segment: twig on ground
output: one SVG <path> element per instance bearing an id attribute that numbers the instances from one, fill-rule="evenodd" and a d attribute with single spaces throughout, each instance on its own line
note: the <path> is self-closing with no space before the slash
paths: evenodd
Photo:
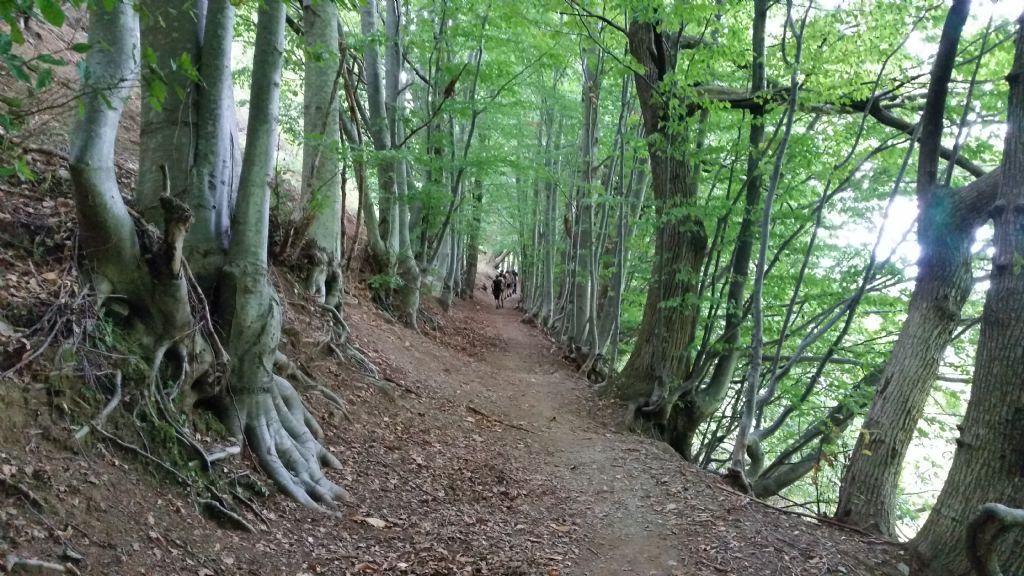
<path id="1" fill-rule="evenodd" d="M 26 487 L 6 476 L 0 476 L 0 487 L 6 495 L 12 493 L 25 499 L 30 505 L 40 509 L 44 509 L 45 505 L 42 500 Z"/>
<path id="2" fill-rule="evenodd" d="M 256 534 L 256 530 L 252 525 L 239 515 L 229 510 L 216 501 L 207 499 L 198 499 L 197 502 L 202 509 L 221 523 L 224 527 Z"/>
<path id="3" fill-rule="evenodd" d="M 122 372 L 118 369 L 115 373 L 114 382 L 115 390 L 109 402 L 97 416 L 89 423 L 82 426 L 72 437 L 76 440 L 81 440 L 90 430 L 94 426 L 102 426 L 110 414 L 122 399 Z"/>
<path id="4" fill-rule="evenodd" d="M 60 564 L 36 559 L 20 558 L 10 555 L 5 560 L 5 564 L 6 572 L 12 574 L 68 574 L 79 575 L 80 573 L 75 567 L 69 564 Z"/>
<path id="5" fill-rule="evenodd" d="M 814 520 L 821 523 L 826 524 L 857 533 L 870 538 L 878 542 L 896 544 L 895 541 L 879 537 L 878 535 L 856 527 L 844 524 L 835 520 L 811 514 L 789 509 L 781 508 L 759 499 L 751 495 L 742 493 L 726 486 L 715 482 L 709 482 L 709 484 L 719 489 L 744 498 L 776 511 L 789 515 L 797 516 Z"/>
<path id="6" fill-rule="evenodd" d="M 505 426 L 523 431 L 532 434 L 536 434 L 536 432 L 516 424 L 507 422 L 491 415 L 471 405 L 465 405 L 466 409 L 485 418 L 496 422 Z"/>
<path id="7" fill-rule="evenodd" d="M 226 459 L 232 456 L 239 455 L 241 452 L 241 446 L 235 445 L 233 446 L 229 446 L 219 451 L 207 455 L 207 461 L 211 463 Z"/>

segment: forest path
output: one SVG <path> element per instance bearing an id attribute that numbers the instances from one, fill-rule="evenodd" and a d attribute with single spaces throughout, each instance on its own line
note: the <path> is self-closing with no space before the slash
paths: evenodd
<path id="1" fill-rule="evenodd" d="M 522 323 L 516 297 L 497 310 L 490 295 L 478 290 L 476 303 L 460 304 L 460 321 L 500 338 L 503 344 L 450 371 L 459 394 L 501 422 L 522 424 L 536 434 L 507 430 L 527 441 L 497 447 L 515 447 L 521 453 L 495 454 L 496 461 L 526 461 L 553 483 L 555 501 L 570 515 L 571 530 L 580 537 L 576 560 L 562 565 L 561 574 L 597 575 L 650 575 L 899 574 L 893 560 L 894 548 L 878 542 L 865 541 L 852 533 L 782 513 L 727 490 L 715 475 L 700 471 L 681 460 L 667 445 L 620 429 L 621 408 L 600 403 L 591 385 L 560 358 L 562 349 L 535 327 Z"/>
<path id="2" fill-rule="evenodd" d="M 503 309 L 483 305 L 473 316 L 482 328 L 501 336 L 506 345 L 484 357 L 484 363 L 494 371 L 494 377 L 480 381 L 493 394 L 490 414 L 508 421 L 523 422 L 538 434 L 539 462 L 567 499 L 567 506 L 584 514 L 576 519 L 586 538 L 580 550 L 579 565 L 565 572 L 569 574 L 608 575 L 629 573 L 649 575 L 702 573 L 684 569 L 676 530 L 665 515 L 652 513 L 658 509 L 670 511 L 679 507 L 662 483 L 668 481 L 655 472 L 660 464 L 678 464 L 678 458 L 664 445 L 616 430 L 607 414 L 598 413 L 589 384 L 560 359 L 559 350 L 535 328 L 519 322 L 523 315 L 514 308 L 517 298 L 508 301 Z"/>

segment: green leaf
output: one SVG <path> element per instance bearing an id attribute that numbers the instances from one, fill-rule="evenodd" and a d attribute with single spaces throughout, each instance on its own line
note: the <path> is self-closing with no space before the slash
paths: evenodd
<path id="1" fill-rule="evenodd" d="M 22 82 L 27 83 L 31 83 L 31 79 L 25 69 L 20 63 L 16 62 L 8 61 L 8 67 L 12 75 L 17 79 Z"/>
<path id="2" fill-rule="evenodd" d="M 66 61 L 51 54 L 42 54 L 38 56 L 39 60 L 44 63 L 53 66 L 62 66 L 66 64 Z"/>
<path id="3" fill-rule="evenodd" d="M 155 51 L 151 47 L 147 46 L 143 51 L 143 61 L 147 64 L 154 67 L 157 65 L 157 56 Z"/>
<path id="4" fill-rule="evenodd" d="M 51 83 L 53 74 L 52 73 L 52 68 L 45 68 L 37 74 L 35 85 L 35 90 L 41 90 L 47 87 Z"/>
<path id="5" fill-rule="evenodd" d="M 65 21 L 65 15 L 59 3 L 54 0 L 37 0 L 37 6 L 44 19 L 50 24 L 58 28 L 62 27 Z"/>
<path id="6" fill-rule="evenodd" d="M 15 170 L 17 174 L 21 179 L 30 181 L 34 180 L 35 176 L 30 166 L 25 157 L 19 157 L 15 163 Z"/>
<path id="7" fill-rule="evenodd" d="M 91 44 L 87 43 L 76 43 L 71 46 L 71 50 L 77 53 L 84 54 L 88 53 L 91 48 Z"/>

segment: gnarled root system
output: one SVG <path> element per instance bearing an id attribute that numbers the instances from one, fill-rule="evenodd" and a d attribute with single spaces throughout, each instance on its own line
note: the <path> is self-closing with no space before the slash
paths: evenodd
<path id="1" fill-rule="evenodd" d="M 269 385 L 232 399 L 230 411 L 224 421 L 235 429 L 234 433 L 244 437 L 254 457 L 264 471 L 284 493 L 307 506 L 318 508 L 340 501 L 351 502 L 352 498 L 345 490 L 325 476 L 323 467 L 340 468 L 340 462 L 322 445 L 323 431 L 288 381 L 275 375 Z"/>

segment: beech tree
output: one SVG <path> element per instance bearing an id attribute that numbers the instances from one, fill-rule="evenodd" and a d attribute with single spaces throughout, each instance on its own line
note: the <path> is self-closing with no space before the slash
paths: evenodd
<path id="1" fill-rule="evenodd" d="M 1018 262 L 1024 253 L 1024 92 L 1024 16 L 1023 12 L 1017 23 L 1013 65 L 1006 77 L 1009 88 L 1007 124 L 998 194 L 987 215 L 994 223 L 994 252 L 990 287 L 985 298 L 971 398 L 961 426 L 961 433 L 949 475 L 927 521 L 910 546 L 928 562 L 930 573 L 942 576 L 967 574 L 972 567 L 964 541 L 966 527 L 980 506 L 992 503 L 1018 508 L 1024 507 L 1024 462 L 1021 458 L 1021 418 L 1024 413 L 1024 391 L 1020 383 L 1020 367 L 1024 361 L 1024 285 L 1024 274 Z M 996 557 L 1009 574 L 1024 572 L 1024 533 L 1018 531 L 984 552 Z"/>
<path id="2" fill-rule="evenodd" d="M 928 96 L 920 129 L 921 142 L 916 187 L 921 216 L 918 226 L 918 241 L 922 250 L 918 276 L 908 309 L 908 315 L 882 377 L 878 392 L 863 425 L 842 485 L 836 517 L 847 523 L 891 535 L 894 527 L 895 495 L 904 457 L 912 439 L 943 355 L 961 318 L 961 312 L 973 285 L 970 250 L 976 229 L 983 223 L 986 206 L 994 200 L 990 177 L 977 185 L 959 190 L 942 186 L 938 180 L 939 150 L 946 96 L 962 29 L 968 15 L 970 1 L 956 1 L 950 9 L 931 74 Z"/>
<path id="3" fill-rule="evenodd" d="M 160 62 L 179 57 L 178 45 L 166 47 L 159 44 L 139 43 L 139 13 L 127 1 L 90 7 L 90 46 L 82 113 L 72 134 L 71 165 L 75 200 L 90 281 L 106 308 L 121 317 L 152 366 L 154 380 L 165 363 L 178 367 L 182 380 L 204 404 L 214 406 L 229 431 L 246 442 L 256 460 L 286 494 L 312 507 L 348 497 L 344 490 L 326 477 L 321 466 L 339 464 L 318 440 L 322 432 L 289 381 L 278 370 L 289 364 L 277 350 L 281 323 L 280 302 L 268 278 L 270 182 L 274 158 L 286 5 L 273 0 L 260 4 L 245 150 L 237 182 L 224 167 L 235 145 L 235 130 L 223 127 L 234 118 L 225 113 L 232 108 L 228 77 L 234 8 L 229 0 L 214 0 L 177 20 L 163 20 L 164 26 L 191 25 L 171 37 L 188 46 L 201 40 L 202 65 L 183 90 L 204 86 L 194 124 L 175 125 L 186 133 L 173 138 L 163 125 L 165 139 L 141 153 L 140 166 L 160 167 L 163 194 L 153 195 L 153 183 L 140 180 L 140 203 L 156 195 L 163 233 L 155 232 L 147 221 L 135 220 L 123 201 L 114 172 L 115 135 L 139 61 Z M 193 253 L 203 265 L 203 275 L 193 278 L 188 263 Z M 145 125 L 167 121 L 171 111 L 146 116 Z M 164 3 L 143 3 L 142 17 L 153 15 Z M 190 292 L 197 288 L 206 294 L 194 310 Z M 199 178 L 176 180 L 195 164 Z M 209 316 L 216 320 L 195 332 L 193 324 Z M 188 243 L 194 219 L 202 225 Z M 227 218 L 216 216 L 227 207 L 233 208 Z M 162 146 L 171 146 L 175 154 L 162 154 Z M 158 402 L 166 392 L 157 388 Z"/>

